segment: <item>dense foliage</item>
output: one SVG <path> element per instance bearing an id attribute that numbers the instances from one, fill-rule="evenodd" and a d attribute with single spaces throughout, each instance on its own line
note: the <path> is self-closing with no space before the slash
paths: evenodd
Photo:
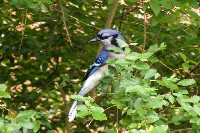
<path id="1" fill-rule="evenodd" d="M 1 113 L 0 124 L 0 132 L 67 132 L 90 132 L 101 131 L 110 133 L 130 131 L 134 133 L 145 132 L 159 133 L 164 132 L 199 132 L 200 128 L 200 102 L 199 92 L 200 80 L 199 76 L 200 70 L 200 38 L 199 3 L 195 0 L 125 0 L 120 2 L 114 16 L 110 29 L 115 29 L 120 31 L 122 35 L 126 40 L 128 44 L 124 43 L 127 47 L 126 59 L 121 60 L 111 59 L 108 61 L 116 63 L 116 67 L 109 67 L 109 73 L 105 73 L 103 81 L 97 88 L 97 95 L 93 98 L 89 97 L 83 97 L 75 95 L 81 88 L 82 80 L 85 71 L 95 59 L 98 49 L 98 44 L 88 44 L 89 40 L 95 37 L 99 30 L 104 28 L 107 19 L 112 7 L 116 0 L 38 0 L 0 0 L 0 13 L 1 17 L 0 22 L 0 63 L 0 106 Z M 78 116 L 71 124 L 66 119 L 66 115 L 70 106 L 73 102 L 73 98 L 85 102 L 77 108 L 79 111 Z M 114 50 L 121 52 L 118 48 Z"/>

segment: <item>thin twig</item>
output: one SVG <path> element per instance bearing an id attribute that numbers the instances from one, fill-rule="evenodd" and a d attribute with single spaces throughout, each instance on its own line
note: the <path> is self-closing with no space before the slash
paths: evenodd
<path id="1" fill-rule="evenodd" d="M 27 9 L 25 9 L 25 15 L 24 14 L 23 12 L 22 25 L 21 23 L 22 27 L 22 35 L 21 42 L 19 48 L 19 53 L 22 45 L 22 43 L 23 41 L 25 28 L 27 19 Z M 24 15 L 25 16 L 25 20 L 24 17 Z"/>
<path id="2" fill-rule="evenodd" d="M 77 21 L 78 22 L 90 27 L 100 30 L 100 28 L 90 25 L 79 20 L 78 19 L 78 18 L 72 16 L 65 13 L 62 13 L 63 12 L 49 5 L 45 5 L 47 6 L 51 9 L 53 9 L 58 12 L 63 14 L 65 15 L 63 16 L 66 16 L 70 18 L 71 19 L 73 19 Z"/>
<path id="3" fill-rule="evenodd" d="M 146 39 L 146 14 L 144 5 L 144 1 L 143 0 L 143 5 L 144 19 L 144 40 L 142 53 L 146 52 L 145 51 Z"/>
<path id="4" fill-rule="evenodd" d="M 65 17 L 62 5 L 61 0 L 59 0 L 60 8 L 62 13 L 63 21 L 64 26 L 67 34 L 66 33 L 66 37 L 67 37 L 69 42 L 71 46 L 73 45 L 71 40 L 70 35 L 68 31 L 67 25 L 66 24 Z"/>
<path id="5" fill-rule="evenodd" d="M 191 130 L 194 128 L 185 128 L 187 129 L 182 129 L 172 130 L 172 132 L 178 132 Z"/>
<path id="6" fill-rule="evenodd" d="M 93 119 L 85 126 L 89 129 L 90 124 L 92 123 L 94 119 Z"/>
<path id="7" fill-rule="evenodd" d="M 172 71 L 175 71 L 163 63 L 159 60 L 158 61 L 167 68 Z"/>
<path id="8" fill-rule="evenodd" d="M 118 113 L 118 107 L 117 110 L 117 118 L 116 122 L 117 128 L 117 133 L 119 133 L 119 129 L 118 120 L 119 120 L 118 115 L 119 111 Z"/>
<path id="9" fill-rule="evenodd" d="M 125 12 L 124 12 L 126 8 L 127 7 L 124 7 L 122 13 L 119 24 L 119 30 L 120 32 L 121 28 L 123 22 L 123 19 Z"/>
<path id="10" fill-rule="evenodd" d="M 153 43 L 156 41 L 161 31 L 162 27 L 164 23 L 163 21 L 162 24 L 160 26 L 159 32 L 158 33 L 153 41 Z"/>

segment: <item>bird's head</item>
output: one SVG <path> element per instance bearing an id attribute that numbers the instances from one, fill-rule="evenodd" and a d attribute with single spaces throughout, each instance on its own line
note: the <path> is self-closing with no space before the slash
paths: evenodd
<path id="1" fill-rule="evenodd" d="M 116 39 L 120 39 L 124 41 L 125 43 L 125 41 L 120 34 L 120 32 L 115 30 L 107 29 L 103 29 L 105 30 L 101 30 L 98 34 L 97 37 L 89 41 L 90 42 L 95 42 L 99 41 L 103 44 L 104 48 L 108 49 L 106 48 L 111 47 L 118 47 L 124 49 L 120 46 L 123 45 L 119 43 Z"/>

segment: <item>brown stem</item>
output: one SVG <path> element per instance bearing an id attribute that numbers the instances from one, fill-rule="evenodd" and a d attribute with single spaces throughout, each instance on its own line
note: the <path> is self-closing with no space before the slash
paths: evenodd
<path id="1" fill-rule="evenodd" d="M 144 19 L 144 40 L 142 53 L 146 52 L 145 51 L 146 39 L 146 14 L 144 5 L 144 1 L 143 0 L 143 5 Z"/>
<path id="2" fill-rule="evenodd" d="M 72 133 L 73 132 L 71 128 L 72 128 L 72 125 L 68 120 L 67 116 L 69 109 L 66 99 L 65 94 L 63 90 L 63 89 L 58 87 L 58 88 L 61 93 L 62 98 L 63 98 L 65 108 L 66 120 L 66 124 L 65 122 L 66 126 L 67 133 Z"/>

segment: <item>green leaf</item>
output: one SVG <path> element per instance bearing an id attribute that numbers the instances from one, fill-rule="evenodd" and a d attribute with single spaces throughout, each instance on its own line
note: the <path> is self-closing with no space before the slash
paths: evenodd
<path id="1" fill-rule="evenodd" d="M 128 45 L 130 45 L 134 46 L 138 44 L 139 43 L 131 43 Z"/>
<path id="2" fill-rule="evenodd" d="M 156 44 L 152 45 L 151 45 L 148 50 L 147 53 L 154 53 L 158 51 L 159 49 L 158 45 Z"/>
<path id="3" fill-rule="evenodd" d="M 36 113 L 35 111 L 31 110 L 27 110 L 20 112 L 17 116 L 17 118 L 29 118 L 33 117 Z"/>
<path id="4" fill-rule="evenodd" d="M 41 10 L 46 11 L 48 11 L 48 9 L 45 4 L 44 5 L 41 1 L 39 4 L 39 8 L 40 6 Z"/>
<path id="5" fill-rule="evenodd" d="M 134 61 L 138 59 L 140 54 L 141 53 L 134 52 L 132 52 L 128 54 L 125 58 L 126 59 Z"/>
<path id="6" fill-rule="evenodd" d="M 184 70 L 189 70 L 190 66 L 188 63 L 183 63 L 182 65 Z"/>
<path id="7" fill-rule="evenodd" d="M 115 64 L 122 65 L 128 65 L 132 64 L 132 62 L 124 59 L 118 59 Z"/>
<path id="8" fill-rule="evenodd" d="M 109 86 L 109 84 L 108 83 L 104 83 L 104 82 L 100 84 L 97 88 L 97 89 L 102 91 L 103 90 L 107 90 Z"/>
<path id="9" fill-rule="evenodd" d="M 138 98 L 135 102 L 134 105 L 135 109 L 137 109 L 143 107 L 145 103 L 144 102 L 142 98 Z"/>
<path id="10" fill-rule="evenodd" d="M 126 111 L 127 113 L 127 111 L 129 107 L 125 107 L 124 109 L 123 107 L 123 110 L 121 114 L 122 116 Z"/>
<path id="11" fill-rule="evenodd" d="M 112 104 L 117 105 L 118 110 L 119 109 L 123 109 L 123 104 L 119 101 L 115 99 L 112 99 L 111 102 Z"/>
<path id="12" fill-rule="evenodd" d="M 61 74 L 60 77 L 62 77 L 63 81 L 71 82 L 70 81 L 70 80 L 69 76 L 64 75 L 66 74 Z"/>
<path id="13" fill-rule="evenodd" d="M 138 125 L 137 123 L 132 123 L 127 127 L 130 129 L 136 128 Z"/>
<path id="14" fill-rule="evenodd" d="M 4 91 L 7 87 L 5 84 L 0 84 L 0 91 Z M 0 94 L 1 94 L 1 93 L 0 92 Z"/>
<path id="15" fill-rule="evenodd" d="M 110 57 L 107 61 L 106 59 L 106 63 L 115 63 L 117 59 L 113 57 L 111 59 Z"/>
<path id="16" fill-rule="evenodd" d="M 106 133 L 117 133 L 115 131 L 108 129 L 104 129 L 103 132 Z"/>
<path id="17" fill-rule="evenodd" d="M 145 79 L 149 79 L 153 77 L 153 75 L 154 77 L 157 71 L 157 69 L 149 69 L 145 74 L 144 80 Z"/>
<path id="18" fill-rule="evenodd" d="M 148 60 L 152 62 L 158 62 L 158 61 L 157 57 L 149 57 Z"/>
<path id="19" fill-rule="evenodd" d="M 134 85 L 136 86 L 130 86 L 126 88 L 126 93 L 129 92 L 134 93 L 132 92 L 137 92 L 138 90 L 142 90 L 143 88 L 143 87 L 139 85 Z"/>
<path id="20" fill-rule="evenodd" d="M 105 83 L 111 83 L 113 80 L 113 78 L 109 76 L 106 76 L 102 78 L 101 81 L 103 81 Z"/>
<path id="21" fill-rule="evenodd" d="M 75 116 L 77 117 L 81 117 L 86 116 L 91 114 L 91 112 L 87 110 L 89 109 L 84 105 L 80 105 L 77 107 L 78 108 L 76 109 L 81 111 Z"/>
<path id="22" fill-rule="evenodd" d="M 172 122 L 176 125 L 177 125 L 181 124 L 178 122 L 184 118 L 185 117 L 181 114 L 176 114 L 178 115 L 174 115 L 171 120 L 171 122 Z"/>
<path id="23" fill-rule="evenodd" d="M 18 120 L 18 124 L 22 126 L 24 128 L 33 129 L 34 128 L 34 124 L 28 119 L 23 118 L 19 118 Z"/>
<path id="24" fill-rule="evenodd" d="M 200 116 L 200 107 L 199 106 L 195 104 L 194 107 L 196 113 Z"/>
<path id="25" fill-rule="evenodd" d="M 159 120 L 159 116 L 158 115 L 155 111 L 152 111 L 146 115 L 147 121 L 147 123 L 152 123 L 158 120 Z"/>
<path id="26" fill-rule="evenodd" d="M 123 54 L 124 52 L 121 48 L 117 47 L 110 47 L 107 49 L 112 50 L 117 53 Z"/>
<path id="27" fill-rule="evenodd" d="M 125 2 L 129 2 L 133 3 L 134 2 L 138 2 L 140 0 L 125 0 Z"/>
<path id="28" fill-rule="evenodd" d="M 147 114 L 147 110 L 146 110 L 142 108 L 137 108 L 139 109 L 136 109 L 139 115 L 142 116 L 146 115 Z"/>
<path id="29" fill-rule="evenodd" d="M 155 74 L 155 78 L 156 80 L 159 76 L 160 78 L 160 74 L 158 73 Z"/>
<path id="30" fill-rule="evenodd" d="M 198 117 L 194 116 L 196 117 L 194 117 L 190 119 L 190 123 L 197 123 L 198 119 Z"/>
<path id="31" fill-rule="evenodd" d="M 130 125 L 131 123 L 130 119 L 124 118 L 126 119 L 121 119 L 119 122 L 124 125 Z"/>
<path id="32" fill-rule="evenodd" d="M 52 0 L 41 0 L 43 3 L 48 4 L 54 4 L 50 1 Z"/>
<path id="33" fill-rule="evenodd" d="M 18 124 L 14 123 L 9 123 L 11 124 L 6 125 L 7 131 L 12 131 L 20 129 L 22 127 Z"/>
<path id="34" fill-rule="evenodd" d="M 118 74 L 117 69 L 114 67 L 110 65 L 108 65 L 109 73 L 114 74 L 116 77 Z"/>
<path id="35" fill-rule="evenodd" d="M 118 99 L 121 101 L 130 101 L 131 99 L 131 97 L 127 96 L 123 96 Z"/>
<path id="36" fill-rule="evenodd" d="M 168 128 L 168 125 L 162 125 L 158 126 L 152 128 L 154 129 L 150 132 L 153 133 L 166 133 Z"/>
<path id="37" fill-rule="evenodd" d="M 120 39 L 116 39 L 117 41 L 118 42 L 123 45 L 119 46 L 121 47 L 127 47 L 129 45 L 127 43 Z"/>
<path id="38" fill-rule="evenodd" d="M 8 92 L 0 91 L 0 96 L 1 96 L 5 98 L 11 98 L 10 94 Z"/>
<path id="39" fill-rule="evenodd" d="M 127 54 L 131 52 L 131 49 L 128 47 L 125 48 L 126 54 Z"/>
<path id="40" fill-rule="evenodd" d="M 162 108 L 163 105 L 167 105 L 169 103 L 165 100 L 163 100 L 161 95 L 157 95 L 154 99 L 153 97 L 150 99 L 151 100 L 147 102 L 145 106 L 147 108 L 152 108 L 153 109 L 158 108 Z"/>
<path id="41" fill-rule="evenodd" d="M 188 4 L 193 8 L 198 9 L 199 7 L 197 0 L 188 0 Z"/>
<path id="42" fill-rule="evenodd" d="M 96 107 L 92 106 L 91 109 L 93 118 L 97 120 L 103 121 L 101 120 L 107 120 L 107 118 L 105 114 L 103 113 L 104 109 L 100 107 Z"/>
<path id="43" fill-rule="evenodd" d="M 140 62 L 136 62 L 133 66 L 133 68 L 135 68 L 139 70 L 142 70 L 149 69 L 149 65 L 146 63 Z"/>
<path id="44" fill-rule="evenodd" d="M 187 86 L 195 84 L 197 82 L 193 79 L 183 79 L 185 80 L 181 80 L 181 81 L 177 83 L 178 85 Z"/>
<path id="45" fill-rule="evenodd" d="M 139 82 L 139 79 L 136 78 L 132 81 L 125 79 L 120 81 L 120 85 L 123 87 L 129 87 L 135 85 Z M 137 82 L 134 82 L 135 81 Z"/>
<path id="46" fill-rule="evenodd" d="M 163 41 L 160 45 L 160 46 L 158 50 L 162 50 L 166 49 L 167 45 L 166 46 L 164 42 Z"/>
<path id="47" fill-rule="evenodd" d="M 173 96 L 171 95 L 164 95 L 165 99 L 166 98 L 173 104 L 175 100 Z"/>
<path id="48" fill-rule="evenodd" d="M 6 126 L 5 122 L 0 121 L 0 131 L 5 132 L 6 130 Z"/>
<path id="49" fill-rule="evenodd" d="M 200 119 L 197 120 L 197 125 L 200 126 Z"/>
<path id="50" fill-rule="evenodd" d="M 187 58 L 185 54 L 181 53 L 179 53 L 179 57 L 180 55 L 181 57 L 185 62 L 187 59 Z"/>
<path id="51" fill-rule="evenodd" d="M 150 20 L 149 18 L 151 26 L 156 26 L 159 22 L 160 24 L 160 19 L 159 19 L 156 17 L 152 17 Z"/>
<path id="52" fill-rule="evenodd" d="M 194 95 L 193 98 L 194 102 L 197 103 L 200 101 L 200 96 Z"/>
<path id="53" fill-rule="evenodd" d="M 37 120 L 35 120 L 31 123 L 34 125 L 33 130 L 34 133 L 35 133 L 39 130 L 40 126 L 40 122 Z"/>
<path id="54" fill-rule="evenodd" d="M 143 61 L 149 61 L 147 59 L 152 55 L 154 54 L 152 53 L 143 53 L 145 54 L 141 54 L 139 57 L 140 60 Z"/>
<path id="55" fill-rule="evenodd" d="M 114 0 L 108 0 L 108 4 L 110 4 L 114 3 Z"/>
<path id="56" fill-rule="evenodd" d="M 167 79 L 164 79 L 163 77 L 163 81 L 157 80 L 156 82 L 161 85 L 171 89 L 174 90 L 178 89 L 178 86 L 171 81 Z"/>
<path id="57" fill-rule="evenodd" d="M 158 15 L 161 9 L 160 10 L 160 6 L 158 2 L 159 1 L 150 1 L 150 6 L 156 16 Z"/>
<path id="58" fill-rule="evenodd" d="M 129 131 L 131 132 L 129 133 L 142 133 L 141 130 L 133 129 Z"/>
<path id="59" fill-rule="evenodd" d="M 42 124 L 46 126 L 51 129 L 52 129 L 52 126 L 51 125 L 47 120 L 43 119 L 44 120 L 39 120 L 41 124 Z"/>
<path id="60" fill-rule="evenodd" d="M 32 2 L 29 6 L 29 8 L 37 8 L 38 6 L 38 2 Z"/>
<path id="61" fill-rule="evenodd" d="M 85 101 L 85 98 L 83 96 L 77 95 L 72 95 L 71 98 L 74 99 L 75 99 L 79 101 Z"/>
<path id="62" fill-rule="evenodd" d="M 167 0 L 161 0 L 160 3 L 161 5 L 167 9 L 171 9 L 169 10 L 174 9 L 172 3 Z"/>
<path id="63" fill-rule="evenodd" d="M 53 130 L 49 130 L 45 133 L 57 133 L 57 132 Z"/>

